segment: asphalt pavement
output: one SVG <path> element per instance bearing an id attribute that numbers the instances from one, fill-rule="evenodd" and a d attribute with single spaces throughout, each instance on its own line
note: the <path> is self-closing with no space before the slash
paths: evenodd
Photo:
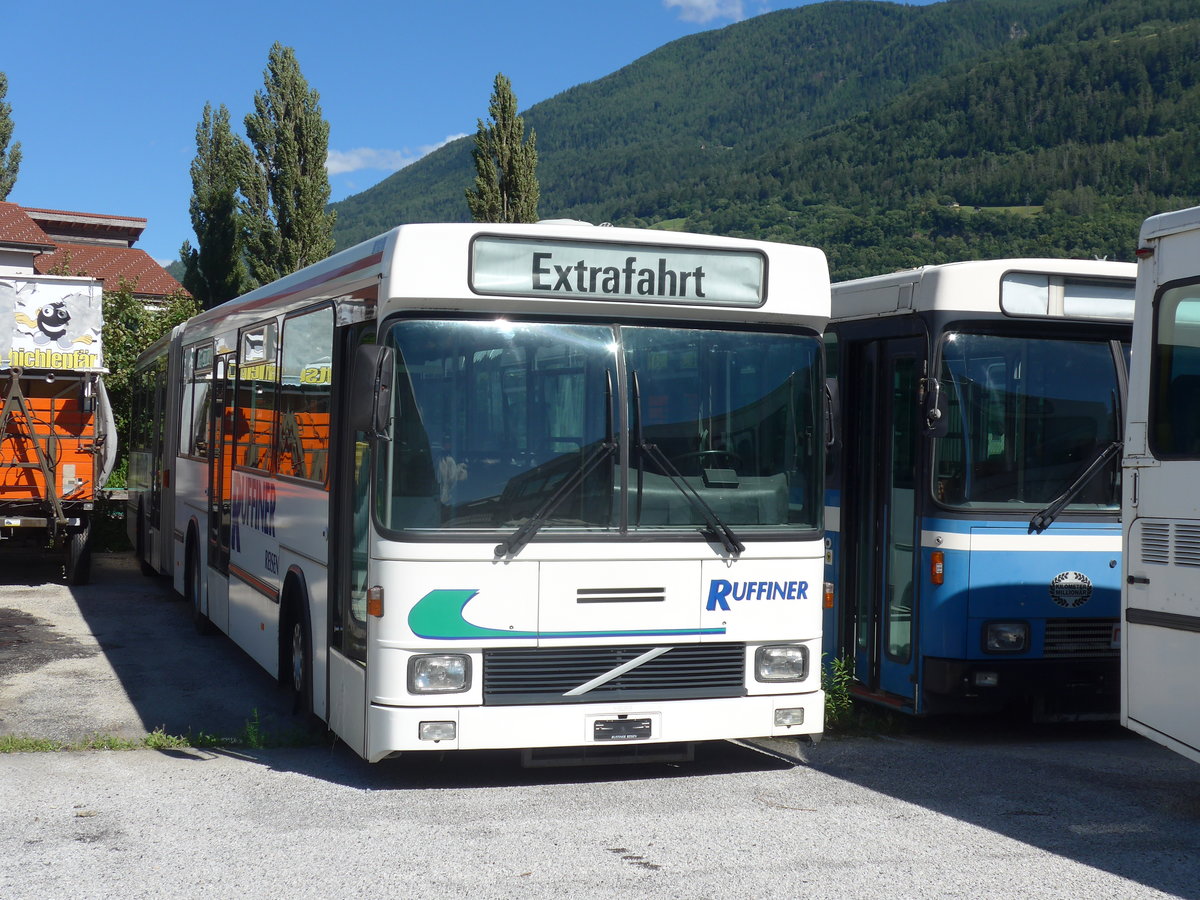
<path id="1" fill-rule="evenodd" d="M 368 765 L 335 741 L 318 737 L 302 746 L 229 744 L 223 748 L 0 753 L 0 898 L 287 897 L 774 898 L 1200 898 L 1200 767 L 1110 723 L 1028 728 L 1001 721 L 918 723 L 892 733 L 831 737 L 817 746 L 702 744 L 693 763 L 526 770 L 513 753 L 421 754 Z M 286 691 L 223 636 L 201 637 L 192 628 L 189 611 L 162 580 L 144 578 L 127 555 L 97 557 L 93 585 L 67 588 L 53 563 L 0 563 L 0 733 L 75 742 L 98 734 L 138 738 L 159 728 L 171 734 L 244 735 L 248 720 L 270 735 L 296 729 Z"/>
<path id="2" fill-rule="evenodd" d="M 193 627 L 189 608 L 163 577 L 144 577 L 130 553 L 103 553 L 94 555 L 91 584 L 71 587 L 62 582 L 60 561 L 54 558 L 7 555 L 0 556 L 0 734 L 77 743 L 98 735 L 135 740 L 159 729 L 170 735 L 236 736 L 245 732 L 249 721 L 278 735 L 297 729 L 289 697 L 260 667 L 222 635 L 202 636 Z"/>

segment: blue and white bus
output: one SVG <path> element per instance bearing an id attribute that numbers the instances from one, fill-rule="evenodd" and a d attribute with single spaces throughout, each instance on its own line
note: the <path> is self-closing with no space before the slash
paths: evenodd
<path id="1" fill-rule="evenodd" d="M 1200 206 L 1148 218 L 1142 227 L 1138 249 L 1137 303 L 1124 464 L 1123 521 L 1125 530 L 1124 631 L 1121 714 L 1123 725 L 1200 763 L 1200 711 L 1195 693 L 1200 672 L 1200 349 Z"/>
<path id="2" fill-rule="evenodd" d="M 225 632 L 360 755 L 372 761 L 406 751 L 519 748 L 564 761 L 635 747 L 642 756 L 684 753 L 696 741 L 821 733 L 824 703 L 820 674 L 823 460 L 821 338 L 830 305 L 827 261 L 813 248 L 668 232 L 544 222 L 536 225 L 407 224 L 193 318 L 143 355 L 128 518 L 143 566 L 171 575 L 201 626 Z"/>
<path id="3" fill-rule="evenodd" d="M 835 284 L 827 338 L 831 431 L 827 496 L 825 652 L 852 668 L 854 695 L 912 714 L 993 710 L 1024 703 L 1041 717 L 1116 716 L 1119 675 L 1120 450 L 1135 271 L 1133 263 L 1006 258 L 936 265 Z"/>

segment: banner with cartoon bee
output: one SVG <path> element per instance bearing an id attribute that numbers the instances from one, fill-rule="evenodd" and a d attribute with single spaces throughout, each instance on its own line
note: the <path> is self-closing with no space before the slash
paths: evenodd
<path id="1" fill-rule="evenodd" d="M 88 371 L 103 370 L 102 333 L 103 320 L 101 283 L 90 279 L 48 276 L 16 277 L 0 278 L 0 369 L 9 368 Z"/>

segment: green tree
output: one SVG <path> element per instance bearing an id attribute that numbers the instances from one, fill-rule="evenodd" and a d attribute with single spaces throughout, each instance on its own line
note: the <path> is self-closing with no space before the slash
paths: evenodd
<path id="1" fill-rule="evenodd" d="M 474 187 L 466 189 L 466 198 L 473 220 L 477 222 L 535 222 L 538 218 L 539 187 L 536 172 L 537 163 L 536 136 L 531 128 L 528 141 L 524 141 L 524 121 L 517 113 L 517 103 L 509 78 L 497 73 L 489 105 L 490 125 L 479 119 L 473 154 L 476 172 Z"/>
<path id="2" fill-rule="evenodd" d="M 277 42 L 271 48 L 264 76 L 265 88 L 254 96 L 254 112 L 246 116 L 245 125 L 253 159 L 242 185 L 245 244 L 250 275 L 259 284 L 267 283 L 327 257 L 335 247 L 332 235 L 335 214 L 326 210 L 331 191 L 325 166 L 328 154 L 329 123 L 323 119 L 317 91 L 310 89 L 301 72 L 294 50 Z"/>
<path id="3" fill-rule="evenodd" d="M 126 471 L 126 439 L 129 433 L 134 365 L 139 355 L 152 343 L 171 329 L 200 311 L 199 302 L 182 292 L 169 295 L 158 309 L 148 309 L 144 300 L 135 295 L 136 283 L 122 278 L 116 288 L 106 288 L 103 293 L 104 328 L 103 333 L 105 364 L 109 371 L 104 379 L 116 422 L 120 453 L 115 472 Z"/>
<path id="4" fill-rule="evenodd" d="M 21 159 L 21 146 L 19 142 L 10 145 L 14 126 L 11 116 L 11 104 L 5 101 L 8 85 L 7 76 L 0 71 L 0 201 L 5 201 L 15 184 Z"/>
<path id="5" fill-rule="evenodd" d="M 185 239 L 180 257 L 184 266 L 183 285 L 204 308 L 210 308 L 242 294 L 250 284 L 244 259 L 238 189 L 250 165 L 249 147 L 231 132 L 229 110 L 223 105 L 215 112 L 207 102 L 196 134 L 197 153 L 191 165 L 192 194 L 189 211 L 198 246 L 194 248 Z"/>

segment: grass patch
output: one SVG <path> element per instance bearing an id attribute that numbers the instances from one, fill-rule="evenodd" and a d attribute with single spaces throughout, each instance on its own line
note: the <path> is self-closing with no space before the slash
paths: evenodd
<path id="1" fill-rule="evenodd" d="M 0 754 L 13 753 L 36 753 L 103 750 L 109 751 L 187 749 L 219 749 L 226 748 L 265 749 L 279 747 L 300 747 L 317 743 L 318 738 L 299 729 L 275 732 L 265 728 L 258 711 L 254 708 L 241 731 L 237 735 L 225 737 L 210 734 L 202 731 L 197 734 L 169 735 L 162 726 L 141 738 L 132 739 L 100 734 L 90 736 L 80 741 L 63 741 L 52 739 L 9 735 L 0 737 Z"/>

